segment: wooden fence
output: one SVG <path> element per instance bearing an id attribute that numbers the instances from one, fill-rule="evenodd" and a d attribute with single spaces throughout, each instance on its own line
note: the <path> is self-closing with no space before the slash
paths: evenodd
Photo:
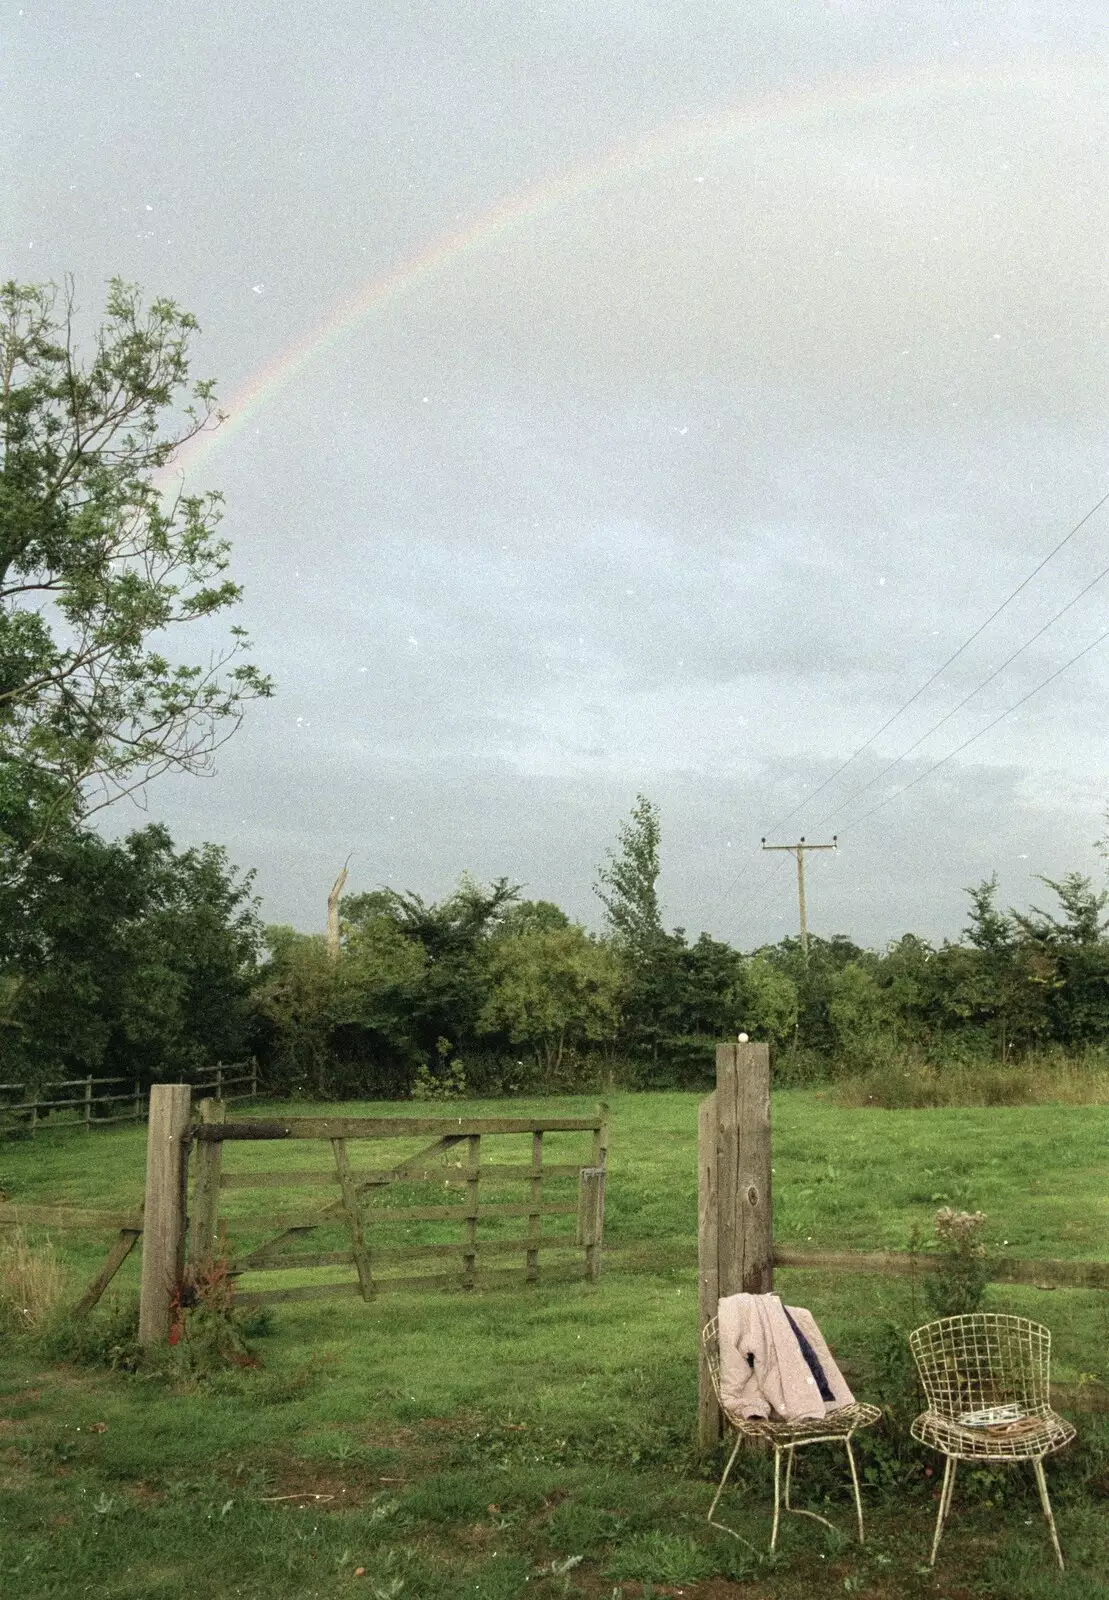
<path id="1" fill-rule="evenodd" d="M 588 1279 L 599 1278 L 603 1242 L 607 1124 L 603 1106 L 593 1118 L 305 1118 L 225 1120 L 225 1101 L 202 1100 L 199 1123 L 192 1124 L 189 1085 L 159 1085 L 150 1098 L 146 1198 L 138 1211 L 104 1211 L 52 1206 L 0 1204 L 0 1225 L 117 1231 L 107 1259 L 74 1308 L 88 1312 L 140 1238 L 144 1238 L 141 1336 L 149 1343 L 169 1332 L 170 1303 L 188 1265 L 194 1273 L 220 1245 L 221 1196 L 229 1190 L 339 1186 L 340 1197 L 313 1210 L 267 1217 L 271 1235 L 230 1263 L 235 1274 L 352 1266 L 356 1275 L 346 1282 L 244 1292 L 239 1301 L 291 1300 L 346 1293 L 373 1295 L 389 1289 L 475 1283 L 479 1264 L 516 1255 L 526 1282 L 538 1278 L 540 1251 L 582 1249 Z M 937 1257 L 921 1252 L 824 1251 L 774 1242 L 771 1228 L 769 1066 L 765 1045 L 731 1044 L 717 1048 L 717 1091 L 699 1109 L 698 1262 L 701 1326 L 715 1314 L 719 1296 L 738 1291 L 765 1292 L 772 1288 L 774 1268 L 904 1276 L 937 1270 Z M 991 1258 L 986 1264 L 989 1281 L 1054 1289 L 1109 1290 L 1109 1262 Z M 233 1172 L 223 1168 L 223 1150 L 236 1143 L 290 1141 L 328 1141 L 334 1166 L 325 1171 Z M 355 1170 L 349 1162 L 348 1141 L 430 1137 L 434 1141 L 394 1166 Z M 387 1225 L 449 1222 L 461 1229 L 455 1241 L 383 1246 L 374 1231 Z M 430 1183 L 463 1193 L 460 1203 L 411 1206 L 374 1205 L 400 1184 Z M 590 1133 L 592 1141 L 589 1164 L 549 1162 L 543 1135 L 556 1132 Z M 688 1245 L 675 1258 L 641 1242 L 605 1253 L 633 1270 L 681 1267 Z M 483 1161 L 483 1141 L 504 1134 L 531 1135 L 531 1161 L 500 1164 Z M 707 1373 L 702 1367 L 698 1430 L 702 1446 L 715 1444 L 721 1421 Z M 1054 1386 L 1062 1401 L 1088 1410 L 1109 1411 L 1109 1391 L 1096 1385 Z M 307 1236 L 337 1225 L 347 1233 L 341 1250 L 294 1251 Z M 518 1203 L 482 1202 L 482 1184 L 520 1181 L 527 1193 Z M 478 1237 L 481 1221 L 526 1217 L 528 1230 L 517 1237 Z M 577 1176 L 577 1203 L 545 1201 L 543 1181 Z M 404 1265 L 453 1260 L 458 1267 L 431 1275 L 394 1276 Z M 575 1234 L 543 1234 L 543 1217 L 577 1215 Z M 186 1194 L 191 1151 L 194 1171 L 192 1205 Z"/>
<path id="2" fill-rule="evenodd" d="M 716 1315 L 719 1298 L 738 1292 L 765 1293 L 772 1290 L 775 1267 L 850 1274 L 904 1276 L 935 1272 L 940 1264 L 936 1256 L 921 1252 L 820 1251 L 774 1242 L 772 1229 L 770 1087 L 768 1046 L 744 1042 L 717 1046 L 717 1088 L 699 1106 L 698 1147 L 698 1256 L 700 1328 Z M 1109 1262 L 989 1258 L 985 1264 L 988 1282 L 1026 1284 L 1047 1290 L 1067 1288 L 1109 1290 Z M 698 1438 L 702 1449 L 714 1447 L 721 1433 L 722 1420 L 702 1349 L 699 1379 Z M 1052 1386 L 1063 1403 L 1090 1410 L 1109 1411 L 1109 1392 L 1101 1385 Z"/>
<path id="3" fill-rule="evenodd" d="M 148 1111 L 148 1092 L 138 1080 L 88 1075 L 82 1078 L 40 1084 L 33 1095 L 28 1095 L 26 1084 L 0 1084 L 0 1127 L 16 1125 L 33 1135 L 42 1123 L 54 1129 L 80 1127 L 86 1131 L 124 1121 L 145 1121 Z M 231 1101 L 257 1097 L 257 1061 L 253 1058 L 245 1062 L 216 1065 L 197 1074 L 190 1086 L 219 1100 Z M 228 1093 L 228 1089 L 239 1089 L 238 1093 Z"/>

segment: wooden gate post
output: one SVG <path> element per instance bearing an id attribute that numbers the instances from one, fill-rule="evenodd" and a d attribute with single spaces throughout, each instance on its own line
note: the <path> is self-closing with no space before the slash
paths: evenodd
<path id="1" fill-rule="evenodd" d="M 188 1265 L 191 1276 L 203 1270 L 214 1258 L 217 1242 L 222 1140 L 197 1140 L 192 1205 L 188 1220 Z M 199 1102 L 199 1119 L 202 1125 L 225 1121 L 225 1106 L 223 1101 L 206 1097 Z"/>
<path id="2" fill-rule="evenodd" d="M 601 1275 L 606 1171 L 604 1165 L 580 1168 L 579 1186 L 578 1238 L 585 1251 L 586 1275 L 590 1282 L 597 1283 Z"/>
<path id="3" fill-rule="evenodd" d="M 698 1210 L 699 1302 L 701 1330 L 716 1315 L 718 1298 L 739 1292 L 764 1293 L 773 1289 L 769 1046 L 743 1042 L 718 1045 L 716 1058 L 717 1088 L 699 1107 L 698 1138 Z M 701 1449 L 713 1448 L 720 1435 L 721 1420 L 703 1350 L 699 1366 L 698 1438 Z"/>
<path id="4" fill-rule="evenodd" d="M 186 1217 L 187 1141 L 192 1090 L 186 1084 L 152 1085 L 149 1094 L 147 1161 L 140 1297 L 139 1342 L 146 1347 L 166 1341 L 171 1324 L 171 1299 L 183 1273 Z"/>

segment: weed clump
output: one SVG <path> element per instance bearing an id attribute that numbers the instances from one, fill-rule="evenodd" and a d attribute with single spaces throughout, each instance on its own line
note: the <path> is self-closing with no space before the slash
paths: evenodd
<path id="1" fill-rule="evenodd" d="M 172 1302 L 172 1315 L 168 1343 L 174 1350 L 179 1364 L 195 1377 L 204 1377 L 227 1367 L 259 1368 L 264 1364 L 247 1342 L 244 1316 L 234 1305 L 235 1280 L 226 1257 L 219 1255 L 193 1268 L 178 1287 Z"/>
<path id="2" fill-rule="evenodd" d="M 935 1059 L 914 1048 L 892 1046 L 884 1052 L 871 1051 L 869 1059 L 853 1059 L 835 1083 L 834 1097 L 837 1103 L 848 1108 L 923 1109 L 946 1107 L 991 1107 L 1052 1104 L 1105 1104 L 1109 1099 L 1109 1080 L 1104 1051 L 1089 1051 L 1081 1057 L 1070 1057 L 1057 1050 L 1002 1063 L 980 1056 L 955 1054 L 953 1045 L 942 1059 Z"/>
<path id="3" fill-rule="evenodd" d="M 943 1207 L 935 1213 L 934 1223 L 937 1245 L 935 1270 L 924 1279 L 923 1288 L 925 1303 L 936 1317 L 948 1317 L 971 1314 L 981 1306 L 988 1277 L 988 1249 L 980 1234 L 987 1217 L 981 1212 L 956 1211 L 949 1207 Z"/>
<path id="4" fill-rule="evenodd" d="M 67 1313 L 57 1315 L 43 1333 L 41 1343 L 43 1354 L 52 1361 L 67 1361 L 79 1366 L 100 1367 L 119 1372 L 137 1372 L 142 1362 L 142 1350 L 138 1340 L 139 1307 L 136 1295 L 109 1299 L 88 1316 L 80 1317 Z"/>
<path id="5" fill-rule="evenodd" d="M 65 1273 L 49 1239 L 32 1246 L 22 1229 L 16 1229 L 0 1243 L 0 1327 L 9 1332 L 39 1332 L 51 1323 L 60 1312 L 66 1289 Z"/>

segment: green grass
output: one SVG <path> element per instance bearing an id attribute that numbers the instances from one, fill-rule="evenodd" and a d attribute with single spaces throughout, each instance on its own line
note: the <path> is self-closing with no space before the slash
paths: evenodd
<path id="1" fill-rule="evenodd" d="M 0 1386 L 0 1594 L 152 1600 L 203 1593 L 217 1597 L 391 1596 L 391 1600 L 622 1594 L 805 1596 L 1107 1596 L 1109 1440 L 1096 1418 L 1080 1417 L 1081 1444 L 1048 1468 L 1070 1572 L 1057 1582 L 1029 1474 L 969 1474 L 959 1489 L 936 1575 L 921 1570 L 934 1514 L 933 1479 L 897 1437 L 873 1435 L 861 1442 L 869 1536 L 865 1551 L 801 1518 L 787 1521 L 774 1563 L 703 1525 L 718 1461 L 699 1463 L 690 1444 L 696 1397 L 696 1096 L 665 1094 L 613 1097 L 606 1231 L 613 1254 L 601 1284 L 389 1295 L 370 1303 L 340 1299 L 276 1307 L 274 1333 L 259 1342 L 265 1371 L 164 1379 L 52 1365 L 11 1341 Z M 810 1093 L 779 1094 L 774 1103 L 775 1226 L 779 1239 L 830 1247 L 902 1247 L 941 1203 L 985 1210 L 1005 1253 L 1094 1259 L 1106 1252 L 1109 1163 L 1109 1107 L 900 1112 L 845 1111 Z M 0 1146 L 0 1186 L 13 1201 L 127 1207 L 141 1199 L 145 1130 L 122 1129 Z M 924 1319 L 905 1281 L 780 1272 L 781 1292 L 812 1308 L 866 1395 L 880 1328 Z M 1042 1318 L 1055 1332 L 1057 1375 L 1108 1374 L 1109 1296 L 994 1287 L 990 1302 Z M 746 1457 L 725 1515 L 762 1553 L 769 1535 L 768 1463 Z M 262 1237 L 268 1210 L 307 1208 L 333 1188 L 227 1192 L 236 1237 Z M 850 1512 L 838 1464 L 815 1451 L 798 1465 L 799 1503 L 818 1504 L 846 1531 Z M 229 1146 L 229 1170 L 326 1167 L 326 1147 Z M 583 1099 L 451 1106 L 453 1114 L 588 1113 L 593 1103 Z M 75 1286 L 102 1260 L 106 1238 L 59 1239 Z M 550 1159 L 572 1159 L 588 1142 L 571 1135 L 552 1137 Z M 366 1167 L 417 1147 L 413 1140 L 354 1157 Z M 428 1115 L 432 1106 L 344 1107 L 351 1112 Z M 125 1294 L 138 1282 L 134 1258 L 121 1275 Z M 506 1138 L 495 1159 L 527 1157 Z"/>

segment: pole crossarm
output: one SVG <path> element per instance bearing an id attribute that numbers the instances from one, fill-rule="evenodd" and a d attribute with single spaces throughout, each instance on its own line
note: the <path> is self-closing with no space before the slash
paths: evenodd
<path id="1" fill-rule="evenodd" d="M 817 850 L 838 849 L 837 835 L 831 843 L 814 843 L 806 842 L 804 838 L 794 844 L 783 844 L 777 845 L 767 844 L 764 838 L 762 841 L 762 849 L 767 850 L 781 850 L 793 852 Z"/>
<path id="2" fill-rule="evenodd" d="M 838 835 L 833 835 L 832 841 L 828 843 L 807 842 L 803 835 L 795 844 L 768 844 L 764 836 L 761 841 L 762 849 L 766 851 L 783 851 L 794 854 L 797 864 L 799 913 L 800 925 L 800 940 L 803 958 L 807 961 L 808 951 L 808 938 L 804 878 L 804 856 L 807 851 L 818 850 L 838 850 Z"/>

